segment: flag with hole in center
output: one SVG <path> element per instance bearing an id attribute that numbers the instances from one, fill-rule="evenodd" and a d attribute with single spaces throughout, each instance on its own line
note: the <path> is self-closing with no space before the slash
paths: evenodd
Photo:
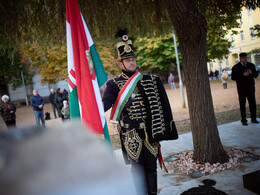
<path id="1" fill-rule="evenodd" d="M 94 133 L 100 134 L 104 134 L 106 140 L 110 142 L 107 126 L 104 110 L 99 88 L 107 81 L 107 77 L 100 59 L 89 31 L 87 27 L 76 0 L 66 0 L 66 20 L 67 42 L 68 73 L 69 93 L 71 118 L 79 118 L 92 129 Z"/>

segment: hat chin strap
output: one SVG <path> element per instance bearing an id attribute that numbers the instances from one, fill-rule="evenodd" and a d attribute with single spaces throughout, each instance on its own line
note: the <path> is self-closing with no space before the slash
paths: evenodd
<path id="1" fill-rule="evenodd" d="M 131 71 L 127 69 L 123 62 L 123 61 L 122 59 L 122 63 L 126 71 L 132 73 L 136 71 Z"/>

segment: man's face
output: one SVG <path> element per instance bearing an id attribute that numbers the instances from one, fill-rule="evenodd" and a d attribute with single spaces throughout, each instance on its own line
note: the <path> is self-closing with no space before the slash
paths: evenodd
<path id="1" fill-rule="evenodd" d="M 5 98 L 3 100 L 5 103 L 9 101 L 7 100 L 9 99 Z"/>
<path id="2" fill-rule="evenodd" d="M 126 58 L 128 59 L 124 59 L 123 62 L 125 66 L 125 67 L 123 65 L 121 61 L 120 65 L 123 70 L 134 72 L 135 71 L 137 66 L 136 63 L 136 58 Z M 126 70 L 125 68 L 126 67 Z"/>
<path id="3" fill-rule="evenodd" d="M 53 93 L 54 93 L 54 89 L 50 89 L 50 92 Z"/>
<path id="4" fill-rule="evenodd" d="M 33 94 L 35 96 L 37 96 L 38 95 L 38 91 L 35 91 L 34 89 Z"/>
<path id="5" fill-rule="evenodd" d="M 240 57 L 240 60 L 244 65 L 247 61 L 247 56 L 243 56 L 245 57 Z"/>

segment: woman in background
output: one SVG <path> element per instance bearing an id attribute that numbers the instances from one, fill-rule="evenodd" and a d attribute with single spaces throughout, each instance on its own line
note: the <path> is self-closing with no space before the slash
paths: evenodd
<path id="1" fill-rule="evenodd" d="M 3 95 L 2 98 L 3 103 L 1 103 L 0 108 L 1 117 L 2 117 L 8 129 L 9 128 L 16 128 L 16 114 L 15 116 L 16 109 L 15 105 L 9 101 L 9 96 L 7 95 Z"/>

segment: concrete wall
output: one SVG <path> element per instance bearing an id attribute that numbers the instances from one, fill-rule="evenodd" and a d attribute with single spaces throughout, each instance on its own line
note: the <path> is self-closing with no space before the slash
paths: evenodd
<path id="1" fill-rule="evenodd" d="M 37 89 L 39 94 L 40 95 L 45 99 L 43 100 L 48 100 L 48 97 L 50 93 L 49 91 L 52 87 L 55 91 L 57 88 L 66 89 L 68 92 L 68 82 L 66 81 L 60 81 L 55 84 L 48 84 L 42 85 L 40 80 L 41 76 L 38 74 L 32 78 L 33 84 L 31 85 L 27 85 L 26 88 L 26 92 L 25 91 L 25 87 L 23 86 L 20 87 L 14 90 L 10 85 L 8 88 L 9 92 L 11 101 L 16 102 L 26 102 L 26 93 L 27 95 L 29 101 L 32 94 L 32 90 L 34 89 Z"/>

